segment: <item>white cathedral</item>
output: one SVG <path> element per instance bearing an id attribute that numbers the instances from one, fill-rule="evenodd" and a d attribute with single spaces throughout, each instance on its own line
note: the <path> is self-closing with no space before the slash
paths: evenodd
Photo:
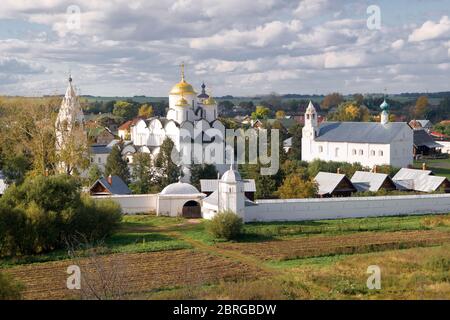
<path id="1" fill-rule="evenodd" d="M 181 65 L 181 81 L 173 86 L 169 94 L 169 108 L 166 117 L 154 117 L 147 119 L 139 119 L 131 128 L 131 142 L 135 146 L 142 152 L 150 153 L 154 157 L 158 154 L 163 141 L 168 137 L 173 141 L 178 151 L 180 151 L 180 134 L 183 129 L 190 133 L 194 138 L 194 129 L 199 129 L 202 133 L 211 128 L 218 129 L 225 137 L 225 127 L 222 122 L 218 120 L 218 105 L 212 96 L 208 95 L 205 90 L 206 86 L 202 83 L 202 92 L 198 95 L 191 84 L 185 80 L 184 65 Z M 207 148 L 208 143 L 212 142 L 212 138 L 203 133 L 202 139 L 203 149 Z M 189 171 L 184 169 L 184 181 L 189 181 Z M 220 172 L 224 172 L 227 168 L 222 165 L 215 165 Z M 202 162 L 206 159 L 197 159 Z M 218 163 L 225 163 L 225 161 L 221 161 Z"/>
<path id="2" fill-rule="evenodd" d="M 405 122 L 389 122 L 389 106 L 385 100 L 381 105 L 381 122 L 324 122 L 319 125 L 318 122 L 317 112 L 313 104 L 310 102 L 305 114 L 305 125 L 302 132 L 302 160 L 310 162 L 316 159 L 328 161 L 334 161 L 354 163 L 359 163 L 364 166 L 372 168 L 377 165 L 390 165 L 398 168 L 407 167 L 413 164 L 413 129 Z"/>

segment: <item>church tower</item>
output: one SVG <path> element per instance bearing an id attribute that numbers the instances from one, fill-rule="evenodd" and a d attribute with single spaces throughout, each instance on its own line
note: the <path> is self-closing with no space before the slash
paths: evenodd
<path id="1" fill-rule="evenodd" d="M 381 124 L 385 125 L 386 124 L 389 122 L 389 107 L 390 107 L 388 103 L 387 103 L 385 99 L 384 99 L 383 103 L 380 105 L 381 111 L 382 109 L 381 116 Z"/>
<path id="2" fill-rule="evenodd" d="M 72 83 L 73 81 L 70 75 L 68 86 L 59 111 L 55 125 L 56 135 L 56 149 L 61 150 L 64 146 L 67 136 L 71 134 L 75 129 L 79 130 L 84 131 L 84 117 L 82 109 L 79 100 Z"/>
<path id="3" fill-rule="evenodd" d="M 87 143 L 86 135 L 84 129 L 84 115 L 79 100 L 72 83 L 72 78 L 69 76 L 69 81 L 57 118 L 55 125 L 56 147 L 57 154 L 60 159 L 57 168 L 59 172 L 63 172 L 69 174 L 73 174 L 75 169 L 79 169 L 76 164 L 78 158 L 86 153 Z"/>
<path id="4" fill-rule="evenodd" d="M 313 144 L 316 137 L 318 133 L 318 117 L 317 112 L 312 102 L 310 101 L 305 113 L 304 118 L 304 126 L 302 130 L 302 160 L 308 161 L 314 159 L 313 150 Z"/>
<path id="5" fill-rule="evenodd" d="M 238 171 L 234 170 L 232 164 L 229 170 L 224 173 L 218 185 L 218 193 L 219 201 L 218 208 L 219 212 L 222 211 L 229 210 L 235 213 L 239 216 L 245 220 L 245 203 L 244 182 L 241 177 Z"/>
<path id="6" fill-rule="evenodd" d="M 196 93 L 191 84 L 185 81 L 184 64 L 181 64 L 181 81 L 175 85 L 172 89 L 169 94 L 169 111 L 167 115 L 167 119 L 175 121 L 180 124 L 184 121 L 188 120 L 190 121 L 194 120 L 194 111 L 197 107 L 197 100 Z"/>
<path id="7" fill-rule="evenodd" d="M 216 101 L 211 95 L 206 99 L 202 102 L 203 108 L 203 117 L 206 121 L 211 123 L 212 122 L 217 119 L 218 115 L 218 106 Z"/>

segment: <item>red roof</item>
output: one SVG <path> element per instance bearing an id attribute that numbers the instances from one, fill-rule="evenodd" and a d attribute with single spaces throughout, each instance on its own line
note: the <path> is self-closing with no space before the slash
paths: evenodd
<path id="1" fill-rule="evenodd" d="M 448 138 L 450 137 L 446 135 L 439 132 L 431 132 L 430 134 L 433 136 L 440 138 Z"/>

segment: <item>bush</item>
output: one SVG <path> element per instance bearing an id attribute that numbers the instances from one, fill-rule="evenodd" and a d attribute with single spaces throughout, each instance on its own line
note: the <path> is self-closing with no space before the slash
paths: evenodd
<path id="1" fill-rule="evenodd" d="M 19 186 L 14 185 L 8 188 L 4 196 L 0 201 L 0 255 L 7 255 L 32 254 L 45 252 L 64 247 L 68 241 L 79 239 L 93 241 L 102 239 L 110 235 L 118 226 L 122 218 L 120 207 L 110 200 L 96 202 L 90 198 L 81 197 L 80 186 L 75 178 L 68 176 L 54 176 L 46 177 L 27 178 L 23 184 Z"/>
<path id="2" fill-rule="evenodd" d="M 235 239 L 242 233 L 243 221 L 241 217 L 237 216 L 234 212 L 230 211 L 224 211 L 217 214 L 208 222 L 207 227 L 208 230 L 215 238 L 228 240 Z"/>
<path id="3" fill-rule="evenodd" d="M 0 273 L 0 300 L 18 300 L 22 298 L 22 295 L 23 285 L 15 281 L 8 276 L 5 275 Z"/>

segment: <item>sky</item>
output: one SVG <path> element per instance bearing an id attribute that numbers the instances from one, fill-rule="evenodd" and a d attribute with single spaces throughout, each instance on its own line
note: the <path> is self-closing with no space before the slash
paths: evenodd
<path id="1" fill-rule="evenodd" d="M 172 86 L 180 80 L 179 66 L 183 61 L 186 66 L 186 79 L 199 91 L 204 80 L 211 95 L 253 96 L 272 93 L 325 94 L 332 92 L 351 93 L 389 93 L 450 91 L 450 0 L 393 0 L 389 1 L 319 0 L 98 0 L 2 0 L 0 8 L 0 95 L 16 95 L 35 96 L 64 93 L 69 72 L 80 94 L 102 96 L 167 96 Z"/>

